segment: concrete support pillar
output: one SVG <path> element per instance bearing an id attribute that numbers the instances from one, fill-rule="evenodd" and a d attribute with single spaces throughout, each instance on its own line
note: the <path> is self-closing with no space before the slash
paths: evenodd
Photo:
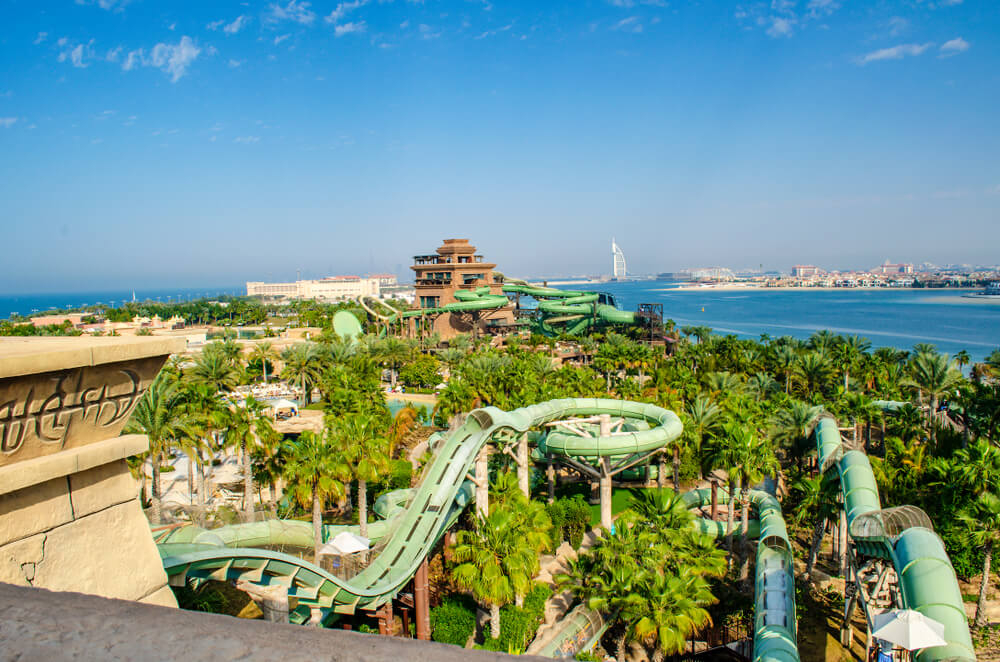
<path id="1" fill-rule="evenodd" d="M 484 445 L 480 450 L 475 463 L 475 472 L 476 488 L 475 492 L 476 510 L 477 515 L 484 517 L 488 516 L 489 508 L 488 504 L 489 492 L 489 480 L 488 471 L 489 449 L 489 445 Z"/>
<path id="2" fill-rule="evenodd" d="M 548 503 L 553 503 L 555 499 L 555 482 L 556 478 L 555 474 L 555 470 L 551 454 L 547 454 L 547 461 L 546 474 L 548 493 Z"/>
<path id="3" fill-rule="evenodd" d="M 718 493 L 719 485 L 718 481 L 713 479 L 710 483 L 711 485 L 711 519 L 716 522 L 718 515 Z"/>
<path id="4" fill-rule="evenodd" d="M 612 481 L 610 461 L 610 457 L 605 456 L 600 458 L 600 469 L 601 475 L 599 484 L 600 498 L 601 526 L 609 533 L 613 525 L 612 512 Z M 608 437 L 611 433 L 611 417 L 607 414 L 599 415 L 600 437 Z"/>
<path id="5" fill-rule="evenodd" d="M 261 609 L 265 622 L 288 623 L 289 619 L 288 587 L 280 585 L 261 586 L 244 580 L 237 581 L 236 588 L 247 593 Z"/>
<path id="6" fill-rule="evenodd" d="M 307 625 L 317 627 L 322 627 L 323 614 L 320 608 L 314 607 L 310 609 L 310 618 Z"/>
<path id="7" fill-rule="evenodd" d="M 604 529 L 609 532 L 613 524 L 612 505 L 612 478 L 610 474 L 610 458 L 606 456 L 600 459 L 600 463 L 601 475 L 599 483 L 600 502 L 601 524 Z"/>
<path id="8" fill-rule="evenodd" d="M 517 470 L 519 486 L 522 492 L 526 497 L 530 498 L 530 467 L 528 451 L 528 438 L 527 433 L 523 433 L 520 437 L 517 446 Z"/>
<path id="9" fill-rule="evenodd" d="M 840 573 L 845 579 L 845 581 L 849 579 L 848 558 L 847 538 L 848 534 L 847 527 L 847 520 L 845 511 L 842 508 L 840 516 L 839 537 L 839 555 Z"/>
<path id="10" fill-rule="evenodd" d="M 431 635 L 429 612 L 428 579 L 428 562 L 426 556 L 418 568 L 413 581 L 414 589 L 414 601 L 417 639 L 425 640 L 429 640 Z"/>

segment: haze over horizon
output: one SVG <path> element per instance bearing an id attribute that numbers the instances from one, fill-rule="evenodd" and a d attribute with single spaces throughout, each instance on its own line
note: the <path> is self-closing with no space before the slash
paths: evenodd
<path id="1" fill-rule="evenodd" d="M 12 0 L 0 43 L 0 211 L 7 250 L 0 272 L 3 293 L 146 287 L 189 287 L 373 271 L 407 273 L 412 255 L 432 252 L 447 237 L 466 237 L 506 274 L 533 276 L 608 273 L 614 235 L 636 274 L 712 265 L 786 270 L 797 262 L 829 268 L 870 268 L 884 261 L 992 264 L 1000 263 L 1000 131 L 1000 3 L 974 0 L 887 0 L 865 6 L 833 0 L 779 0 L 700 6 L 657 0 L 532 3 L 528 2 L 367 0 L 168 4 L 151 0 L 71 0 L 43 4 Z"/>

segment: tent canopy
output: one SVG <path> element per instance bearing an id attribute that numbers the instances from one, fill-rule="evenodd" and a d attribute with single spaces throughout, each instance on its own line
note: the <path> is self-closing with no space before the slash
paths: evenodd
<path id="1" fill-rule="evenodd" d="M 345 555 L 368 550 L 370 543 L 369 539 L 363 537 L 347 531 L 340 533 L 320 548 L 320 554 L 337 555 Z"/>

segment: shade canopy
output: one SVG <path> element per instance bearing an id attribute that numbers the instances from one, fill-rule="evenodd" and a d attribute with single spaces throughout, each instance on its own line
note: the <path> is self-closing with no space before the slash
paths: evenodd
<path id="1" fill-rule="evenodd" d="M 944 637 L 944 625 L 914 610 L 892 610 L 874 616 L 872 636 L 885 640 L 911 651 L 931 647 L 948 645 Z"/>
<path id="2" fill-rule="evenodd" d="M 345 555 L 368 550 L 370 542 L 367 538 L 346 531 L 340 533 L 320 548 L 320 554 L 339 555 Z"/>

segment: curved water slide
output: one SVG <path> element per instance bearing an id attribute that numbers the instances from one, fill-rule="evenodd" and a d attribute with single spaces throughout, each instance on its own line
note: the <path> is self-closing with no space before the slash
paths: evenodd
<path id="1" fill-rule="evenodd" d="M 622 311 L 611 305 L 599 302 L 600 293 L 580 291 L 568 291 L 547 287 L 540 287 L 531 285 L 525 281 L 517 279 L 509 279 L 504 282 L 503 291 L 508 294 L 520 294 L 534 297 L 538 302 L 538 308 L 545 316 L 542 321 L 543 325 L 564 324 L 567 332 L 573 334 L 582 332 L 592 325 L 595 318 L 605 323 L 622 324 L 635 324 L 635 313 Z"/>
<path id="2" fill-rule="evenodd" d="M 849 538 L 858 557 L 890 561 L 897 575 L 902 606 L 919 612 L 945 625 L 944 637 L 948 645 L 924 649 L 913 654 L 917 662 L 952 660 L 975 660 L 975 653 L 955 572 L 941 540 L 934 532 L 929 518 L 920 510 L 911 506 L 882 509 L 877 486 L 867 455 L 859 450 L 846 450 L 835 419 L 824 416 L 815 432 L 821 470 L 836 469 L 839 476 Z M 872 605 L 862 605 L 870 622 Z"/>
<path id="3" fill-rule="evenodd" d="M 481 448 L 503 429 L 520 434 L 549 422 L 575 416 L 610 415 L 640 421 L 646 429 L 589 439 L 576 447 L 566 446 L 566 451 L 597 456 L 620 456 L 666 445 L 682 431 L 680 420 L 673 412 L 648 404 L 614 400 L 573 398 L 546 402 L 508 412 L 491 407 L 471 411 L 463 425 L 440 440 L 434 460 L 428 467 L 420 486 L 405 496 L 409 506 L 402 508 L 402 494 L 383 509 L 390 517 L 383 523 L 384 548 L 368 567 L 350 580 L 343 580 L 299 558 L 260 547 L 287 544 L 313 546 L 310 523 L 263 522 L 206 531 L 187 526 L 161 537 L 158 545 L 166 572 L 175 585 L 191 579 L 248 580 L 261 585 L 284 584 L 300 606 L 298 621 L 306 617 L 309 607 L 349 614 L 359 608 L 378 608 L 400 592 L 446 530 L 452 525 L 471 498 L 472 487 L 467 478 Z M 338 532 L 334 526 L 324 529 L 324 538 Z"/>

